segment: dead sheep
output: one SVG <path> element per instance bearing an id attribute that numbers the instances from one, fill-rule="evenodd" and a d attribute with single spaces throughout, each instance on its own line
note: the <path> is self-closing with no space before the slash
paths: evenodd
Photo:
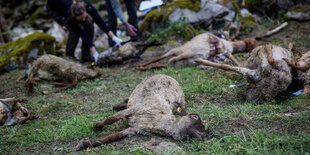
<path id="1" fill-rule="evenodd" d="M 0 126 L 10 126 L 18 124 L 23 124 L 27 122 L 29 120 L 37 119 L 40 117 L 37 115 L 30 115 L 29 111 L 19 103 L 23 103 L 27 102 L 27 100 L 22 98 L 6 98 L 4 99 L 0 99 Z"/>
<path id="2" fill-rule="evenodd" d="M 124 42 L 122 46 L 116 46 L 109 48 L 101 53 L 100 54 L 98 59 L 97 66 L 108 66 L 116 64 L 125 62 L 126 60 L 133 59 L 139 59 L 140 57 L 149 47 L 159 45 L 155 43 L 157 42 L 155 41 L 154 41 L 148 44 L 140 43 L 133 43 L 129 41 L 125 42 Z M 139 47 L 143 47 L 139 50 L 137 48 Z"/>
<path id="3" fill-rule="evenodd" d="M 157 134 L 168 136 L 181 140 L 188 136 L 198 138 L 204 138 L 206 135 L 206 131 L 200 117 L 196 114 L 188 114 L 185 110 L 185 101 L 183 92 L 177 81 L 169 76 L 160 74 L 151 77 L 141 82 L 135 89 L 129 98 L 127 108 L 114 115 L 109 117 L 102 122 L 95 124 L 95 129 L 101 129 L 105 125 L 110 125 L 121 119 L 128 118 L 128 120 L 130 127 L 122 131 L 118 132 L 97 140 L 84 140 L 79 142 L 76 148 L 80 150 L 85 148 L 98 146 L 104 143 L 108 143 L 114 141 L 130 136 L 140 134 L 144 135 Z"/>
<path id="4" fill-rule="evenodd" d="M 304 87 L 303 92 L 303 94 L 310 95 L 310 52 L 306 52 L 308 53 L 304 53 L 301 57 L 296 57 L 292 62 L 286 59 L 285 59 L 292 68 L 292 69 L 297 71 L 297 76 L 296 78 L 298 82 L 302 83 Z"/>
<path id="5" fill-rule="evenodd" d="M 292 53 L 288 50 L 278 46 L 272 45 L 267 45 L 265 46 L 260 46 L 256 48 L 250 53 L 250 57 L 246 61 L 244 67 L 234 67 L 226 64 L 222 64 L 214 63 L 210 61 L 202 59 L 198 59 L 197 62 L 201 64 L 218 68 L 225 70 L 237 72 L 237 73 L 241 74 L 247 78 L 248 83 L 250 83 L 247 90 L 244 94 L 244 98 L 248 101 L 255 101 L 272 99 L 279 93 L 286 90 L 292 81 L 292 77 L 291 68 L 283 59 L 287 59 L 288 61 L 292 61 Z"/>
<path id="6" fill-rule="evenodd" d="M 108 49 L 101 53 L 100 53 L 97 64 L 99 66 L 106 66 L 117 63 L 122 62 L 127 59 L 131 58 L 135 58 L 138 57 L 137 51 L 135 45 L 134 47 L 131 43 L 127 43 L 120 47 L 118 46 L 111 47 L 113 48 L 108 48 Z"/>
<path id="7" fill-rule="evenodd" d="M 72 62 L 56 56 L 52 55 L 43 55 L 34 62 L 30 68 L 28 72 L 28 77 L 26 81 L 26 87 L 29 93 L 33 93 L 33 88 L 36 83 L 39 79 L 59 81 L 61 81 L 64 83 L 57 83 L 55 84 L 62 87 L 56 89 L 56 91 L 59 91 L 64 90 L 73 86 L 76 85 L 78 81 L 86 79 L 92 79 L 97 77 L 101 75 L 100 71 L 82 66 L 81 64 Z"/>
<path id="8" fill-rule="evenodd" d="M 219 38 L 211 33 L 204 33 L 194 37 L 194 38 L 182 45 L 178 47 L 172 49 L 162 56 L 156 58 L 146 63 L 139 65 L 137 68 L 141 70 L 145 70 L 155 68 L 160 68 L 168 66 L 166 65 L 157 65 L 146 67 L 151 64 L 159 61 L 163 59 L 168 58 L 168 65 L 177 66 L 177 64 L 181 64 L 182 66 L 186 65 L 187 66 L 197 66 L 196 59 L 200 58 L 212 61 L 216 61 L 223 60 L 228 56 L 235 64 L 239 65 L 238 61 L 231 55 L 239 52 L 249 52 L 256 47 L 261 44 L 253 38 L 249 38 L 238 41 L 228 41 L 224 39 Z"/>

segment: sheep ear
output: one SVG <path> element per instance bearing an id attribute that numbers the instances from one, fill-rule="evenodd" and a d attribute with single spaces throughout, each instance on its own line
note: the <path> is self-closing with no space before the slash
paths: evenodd
<path id="1" fill-rule="evenodd" d="M 197 115 L 193 114 L 192 116 L 191 114 L 191 118 L 197 121 L 198 120 L 201 118 Z"/>

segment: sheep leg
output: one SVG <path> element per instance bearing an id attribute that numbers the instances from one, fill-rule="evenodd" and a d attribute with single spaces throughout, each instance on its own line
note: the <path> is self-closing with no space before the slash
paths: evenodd
<path id="1" fill-rule="evenodd" d="M 166 67 L 165 65 L 161 65 L 155 66 L 157 65 L 147 68 L 146 66 L 153 63 L 157 62 L 168 57 L 172 56 L 176 56 L 179 51 L 178 49 L 180 48 L 174 48 L 172 49 L 165 54 L 159 57 L 155 58 L 152 60 L 146 63 L 142 64 L 137 67 L 137 69 L 142 70 L 150 69 L 161 68 Z"/>
<path id="2" fill-rule="evenodd" d="M 120 111 L 114 115 L 107 118 L 103 121 L 98 123 L 96 123 L 95 128 L 96 130 L 100 130 L 102 129 L 104 125 L 110 125 L 116 122 L 121 119 L 128 117 L 133 113 L 134 113 L 134 112 L 133 108 L 128 108 L 130 109 L 126 109 L 122 111 Z"/>
<path id="3" fill-rule="evenodd" d="M 168 60 L 168 64 L 171 64 L 181 60 L 188 59 L 193 55 L 188 54 L 184 53 L 186 54 L 183 53 L 179 55 L 172 58 Z"/>
<path id="4" fill-rule="evenodd" d="M 228 58 L 230 58 L 235 65 L 240 66 L 240 64 L 233 55 L 229 52 L 227 54 Z"/>
<path id="5" fill-rule="evenodd" d="M 118 111 L 124 110 L 127 109 L 128 100 L 130 99 L 127 98 L 123 101 L 124 102 L 115 106 L 113 106 L 113 110 Z"/>
<path id="6" fill-rule="evenodd" d="M 40 118 L 39 117 L 36 113 L 35 115 L 31 115 L 26 117 L 22 117 L 18 122 L 18 124 L 23 124 L 27 122 L 25 121 L 36 119 Z"/>
<path id="7" fill-rule="evenodd" d="M 71 83 L 67 82 L 55 82 L 55 86 L 59 86 L 64 87 L 68 85 L 69 84 Z"/>
<path id="8" fill-rule="evenodd" d="M 26 81 L 26 83 L 25 83 L 28 93 L 32 94 L 34 91 L 34 85 L 36 85 L 36 81 L 39 81 L 41 79 L 37 78 L 31 78 L 29 77 Z"/>
<path id="9" fill-rule="evenodd" d="M 36 115 L 32 115 L 25 117 L 18 118 L 17 121 L 16 121 L 12 124 L 8 125 L 10 126 L 18 124 L 24 124 L 29 120 L 38 119 L 39 117 L 37 114 Z"/>
<path id="10" fill-rule="evenodd" d="M 20 110 L 23 114 L 24 116 L 28 116 L 29 114 L 29 110 L 21 105 L 19 102 L 14 102 L 11 107 L 11 113 L 15 113 L 13 112 L 18 111 Z"/>
<path id="11" fill-rule="evenodd" d="M 168 66 L 166 65 L 158 64 L 153 66 L 147 67 L 143 66 L 139 66 L 136 68 L 142 71 L 154 69 L 166 68 Z"/>
<path id="12" fill-rule="evenodd" d="M 195 61 L 197 62 L 204 65 L 222 69 L 228 71 L 233 71 L 237 73 L 241 74 L 246 77 L 250 78 L 251 80 L 256 81 L 260 80 L 260 77 L 256 70 L 252 70 L 244 67 L 234 67 L 226 64 L 222 64 L 214 63 L 210 61 L 199 58 Z"/>
<path id="13" fill-rule="evenodd" d="M 67 86 L 61 87 L 56 89 L 55 92 L 59 92 L 65 90 L 74 86 L 78 83 L 78 79 L 77 81 L 76 79 L 72 81 L 72 83 L 65 85 Z M 59 83 L 58 82 L 58 84 L 59 84 Z"/>
<path id="14" fill-rule="evenodd" d="M 152 60 L 146 63 L 140 65 L 137 67 L 144 67 L 148 65 L 159 61 L 167 57 L 167 56 L 164 55 L 156 58 L 155 58 Z"/>
<path id="15" fill-rule="evenodd" d="M 127 107 L 127 103 L 121 103 L 123 104 L 119 104 L 115 106 L 113 106 L 113 110 L 118 111 L 125 110 Z"/>
<path id="16" fill-rule="evenodd" d="M 96 147 L 101 145 L 105 143 L 109 143 L 115 141 L 125 138 L 129 136 L 132 136 L 137 134 L 137 131 L 133 128 L 131 127 L 124 130 L 110 135 L 100 139 L 94 140 L 83 140 L 78 143 L 76 147 L 76 149 L 77 151 L 91 147 Z"/>
<path id="17" fill-rule="evenodd" d="M 270 65 L 275 68 L 277 67 L 277 62 L 278 64 L 277 60 L 274 59 L 272 53 L 272 45 L 267 45 L 266 49 L 267 47 L 266 51 L 267 49 L 267 60 Z"/>
<path id="18" fill-rule="evenodd" d="M 34 92 L 33 88 L 34 90 L 34 86 L 39 79 L 38 78 L 34 78 L 37 74 L 40 67 L 41 67 L 42 63 L 40 60 L 38 63 L 37 61 L 37 63 L 32 66 L 34 67 L 32 67 L 27 80 L 26 81 L 26 85 L 25 83 L 28 93 L 32 93 Z"/>

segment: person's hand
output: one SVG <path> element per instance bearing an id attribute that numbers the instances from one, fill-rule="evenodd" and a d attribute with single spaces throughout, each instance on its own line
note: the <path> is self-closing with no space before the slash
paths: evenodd
<path id="1" fill-rule="evenodd" d="M 132 25 L 127 22 L 126 21 L 125 25 L 127 29 L 127 31 L 131 37 L 132 35 L 134 38 L 137 34 L 136 33 L 137 29 Z"/>
<path id="2" fill-rule="evenodd" d="M 117 45 L 121 46 L 121 44 L 123 41 L 119 38 L 115 36 L 113 36 L 112 39 Z"/>
<path id="3" fill-rule="evenodd" d="M 95 63 L 97 63 L 99 55 L 99 54 L 94 46 L 93 45 L 90 49 L 92 56 L 94 57 Z"/>
<path id="4" fill-rule="evenodd" d="M 97 53 L 97 51 L 95 47 L 93 46 L 90 48 L 91 54 Z"/>

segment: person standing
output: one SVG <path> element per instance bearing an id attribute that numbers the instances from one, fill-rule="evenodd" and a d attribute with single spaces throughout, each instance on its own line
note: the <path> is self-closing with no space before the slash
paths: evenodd
<path id="1" fill-rule="evenodd" d="M 69 56 L 74 57 L 74 52 L 76 47 L 78 43 L 79 38 L 81 37 L 83 42 L 82 45 L 82 62 L 97 62 L 98 57 L 99 55 L 93 43 L 94 29 L 94 22 L 106 33 L 113 42 L 120 45 L 123 41 L 121 39 L 115 36 L 115 35 L 109 28 L 104 21 L 99 15 L 94 7 L 90 3 L 85 0 L 48 0 L 46 6 L 48 11 L 56 22 L 67 29 L 69 33 L 66 49 L 66 55 Z"/>
<path id="2" fill-rule="evenodd" d="M 121 5 L 120 0 L 106 0 L 106 6 L 108 14 L 108 24 L 114 34 L 116 34 L 117 26 L 117 16 L 126 27 L 127 31 L 131 38 L 131 41 L 137 41 L 138 39 L 139 32 L 138 23 L 137 11 L 136 6 L 136 1 L 134 0 L 124 0 L 124 2 L 126 6 L 129 18 L 128 17 L 128 22 L 125 18 Z M 110 47 L 114 46 L 116 44 L 111 40 L 113 39 L 109 38 L 109 43 Z"/>

